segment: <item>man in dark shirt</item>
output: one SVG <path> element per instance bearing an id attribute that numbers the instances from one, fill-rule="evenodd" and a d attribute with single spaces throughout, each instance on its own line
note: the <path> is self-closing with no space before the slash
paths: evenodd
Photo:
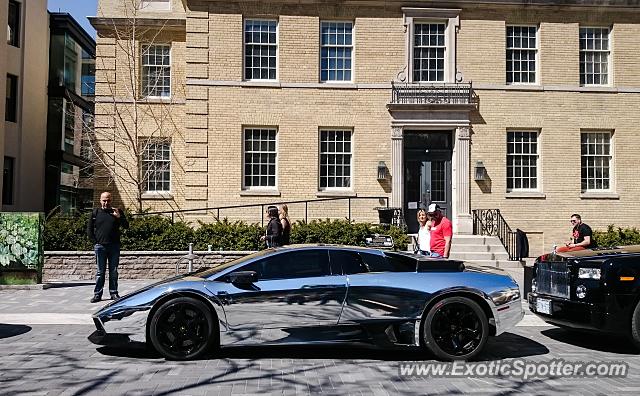
<path id="1" fill-rule="evenodd" d="M 592 229 L 586 224 L 581 221 L 581 216 L 578 214 L 573 214 L 570 221 L 573 226 L 572 235 L 570 242 L 566 244 L 567 248 L 573 249 L 578 248 L 586 249 L 595 247 L 596 244 L 592 237 Z"/>
<path id="2" fill-rule="evenodd" d="M 106 266 L 108 261 L 109 275 L 109 292 L 112 300 L 119 300 L 117 276 L 118 277 L 117 267 L 119 263 L 120 249 L 120 227 L 127 229 L 129 225 L 124 213 L 121 209 L 111 207 L 111 194 L 108 192 L 103 192 L 100 197 L 100 201 L 101 207 L 93 210 L 87 226 L 87 233 L 90 239 L 94 244 L 97 265 L 96 282 L 92 303 L 101 301 L 105 279 Z"/>

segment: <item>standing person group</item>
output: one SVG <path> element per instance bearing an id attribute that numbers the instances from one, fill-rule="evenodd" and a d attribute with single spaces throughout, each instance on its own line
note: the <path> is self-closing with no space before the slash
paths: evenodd
<path id="1" fill-rule="evenodd" d="M 93 209 L 92 215 L 87 224 L 87 233 L 94 246 L 97 266 L 96 283 L 94 290 L 94 295 L 90 302 L 95 303 L 101 301 L 104 287 L 107 264 L 108 262 L 109 278 L 109 292 L 112 300 L 116 300 L 120 298 L 118 291 L 118 275 L 117 268 L 119 263 L 120 251 L 120 228 L 128 228 L 129 224 L 123 211 L 118 208 L 111 207 L 112 198 L 110 192 L 103 192 L 100 197 L 100 208 Z"/>
<path id="2" fill-rule="evenodd" d="M 284 203 L 280 208 L 273 206 L 268 207 L 265 215 L 268 219 L 268 223 L 266 227 L 265 233 L 260 240 L 265 242 L 268 248 L 281 246 L 290 244 L 290 240 L 291 224 L 288 215 L 288 206 Z"/>
<path id="3" fill-rule="evenodd" d="M 432 202 L 428 207 L 427 211 L 420 209 L 417 214 L 419 226 L 418 237 L 418 253 L 431 256 L 431 257 L 448 258 L 450 253 L 452 236 L 452 225 L 450 220 L 443 215 L 440 206 Z"/>

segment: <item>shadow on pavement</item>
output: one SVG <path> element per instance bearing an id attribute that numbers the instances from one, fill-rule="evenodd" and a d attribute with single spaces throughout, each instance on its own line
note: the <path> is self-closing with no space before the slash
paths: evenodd
<path id="1" fill-rule="evenodd" d="M 538 355 L 543 355 L 549 353 L 549 349 L 542 344 L 528 338 L 512 333 L 506 332 L 497 337 L 490 337 L 487 342 L 482 352 L 477 356 L 475 360 L 481 361 L 498 360 L 508 358 L 519 358 Z"/>
<path id="2" fill-rule="evenodd" d="M 386 361 L 425 361 L 435 359 L 432 354 L 418 347 L 383 348 L 372 345 L 357 343 L 350 344 L 294 345 L 263 345 L 241 346 L 227 346 L 208 353 L 198 360 L 229 359 L 278 359 L 282 358 L 291 359 L 342 359 L 349 360 L 356 359 Z M 474 360 L 478 361 L 497 360 L 508 358 L 517 358 L 545 354 L 550 352 L 544 345 L 524 337 L 510 333 L 506 333 L 496 338 L 490 338 L 481 354 Z M 145 343 L 137 342 L 130 342 L 125 345 L 117 347 L 110 346 L 97 348 L 98 352 L 105 355 L 132 358 L 155 359 L 162 358 L 159 354 L 151 348 L 147 348 Z"/>
<path id="3" fill-rule="evenodd" d="M 32 328 L 29 326 L 24 325 L 4 324 L 0 323 L 0 339 L 8 338 L 20 335 L 29 332 Z"/>
<path id="4" fill-rule="evenodd" d="M 96 282 L 92 281 L 79 281 L 77 282 L 58 282 L 48 283 L 44 284 L 43 289 L 65 288 L 75 287 L 80 286 L 94 286 Z"/>
<path id="5" fill-rule="evenodd" d="M 584 348 L 604 352 L 620 354 L 639 354 L 640 352 L 631 346 L 631 342 L 626 338 L 622 336 L 597 333 L 558 328 L 552 328 L 540 332 L 545 336 L 557 341 Z"/>

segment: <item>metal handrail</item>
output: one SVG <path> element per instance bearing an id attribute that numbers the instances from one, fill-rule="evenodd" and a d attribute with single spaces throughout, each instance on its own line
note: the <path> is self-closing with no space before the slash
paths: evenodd
<path id="1" fill-rule="evenodd" d="M 478 101 L 473 89 L 472 83 L 444 83 L 436 84 L 414 83 L 400 83 L 391 81 L 392 93 L 391 104 L 466 104 L 475 105 Z"/>
<path id="2" fill-rule="evenodd" d="M 233 205 L 225 206 L 175 210 L 132 214 L 132 216 L 167 215 L 171 214 L 171 221 L 175 222 L 175 215 L 180 213 L 197 212 L 208 211 L 206 212 L 215 211 L 216 213 L 216 219 L 220 219 L 220 211 L 227 209 L 254 208 L 260 207 L 259 217 L 262 219 L 262 224 L 264 227 L 264 216 L 261 214 L 265 212 L 265 207 L 272 205 L 277 205 L 288 204 L 286 205 L 300 204 L 304 203 L 305 209 L 304 221 L 308 223 L 308 208 L 310 204 L 322 202 L 346 200 L 348 204 L 347 215 L 347 219 L 351 221 L 351 200 L 362 200 L 366 199 L 371 200 L 384 200 L 386 207 L 389 207 L 389 197 L 383 196 L 366 196 L 364 197 L 346 197 L 324 198 L 309 200 L 285 201 L 255 204 Z"/>
<path id="3" fill-rule="evenodd" d="M 520 260 L 519 253 L 517 247 L 517 233 L 512 230 L 502 215 L 499 209 L 476 209 L 472 211 L 473 213 L 473 231 L 474 235 L 478 235 L 497 236 L 507 251 L 510 261 Z"/>

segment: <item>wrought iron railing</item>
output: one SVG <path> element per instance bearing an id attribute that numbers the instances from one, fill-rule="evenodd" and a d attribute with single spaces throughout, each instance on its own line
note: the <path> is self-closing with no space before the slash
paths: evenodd
<path id="1" fill-rule="evenodd" d="M 392 82 L 392 95 L 391 104 L 453 104 L 474 105 L 478 102 L 471 83 L 439 84 L 409 83 L 404 83 Z"/>
<path id="2" fill-rule="evenodd" d="M 367 197 L 350 197 L 324 198 L 309 200 L 286 201 L 252 204 L 211 207 L 192 209 L 173 210 L 157 212 L 146 212 L 139 214 L 134 214 L 134 216 L 162 215 L 171 217 L 172 222 L 175 222 L 175 217 L 185 213 L 199 213 L 206 212 L 214 215 L 216 219 L 221 219 L 225 216 L 225 212 L 241 209 L 247 209 L 247 212 L 251 212 L 251 208 L 255 210 L 255 218 L 261 218 L 263 227 L 265 220 L 263 215 L 267 206 L 286 204 L 290 206 L 289 210 L 291 211 L 291 206 L 297 204 L 304 205 L 304 221 L 308 223 L 309 215 L 309 206 L 317 204 L 326 203 L 332 201 L 346 201 L 347 205 L 345 218 L 352 221 L 352 201 L 368 200 L 375 201 L 378 207 L 382 203 L 385 207 L 389 207 L 389 197 L 383 196 L 369 196 Z M 372 210 L 377 209 L 372 207 Z"/>
<path id="3" fill-rule="evenodd" d="M 497 236 L 507 251 L 510 260 L 520 260 L 519 253 L 517 247 L 517 233 L 512 230 L 501 214 L 499 209 L 477 209 L 473 211 L 473 231 L 474 235 Z"/>

